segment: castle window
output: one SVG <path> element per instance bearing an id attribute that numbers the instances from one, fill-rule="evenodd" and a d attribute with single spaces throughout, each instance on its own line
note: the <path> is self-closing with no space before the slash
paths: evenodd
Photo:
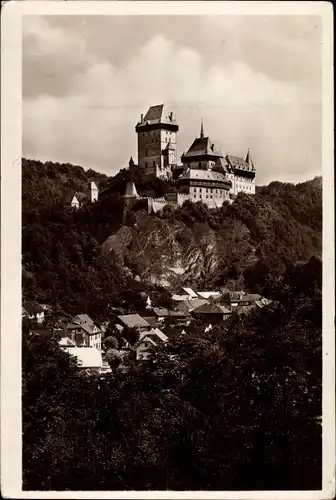
<path id="1" fill-rule="evenodd" d="M 199 167 L 200 169 L 202 165 L 200 161 L 199 163 Z"/>
<path id="2" fill-rule="evenodd" d="M 146 161 L 145 164 L 146 169 L 148 165 Z"/>
<path id="3" fill-rule="evenodd" d="M 148 149 L 146 148 L 145 152 L 145 156 L 148 156 Z"/>

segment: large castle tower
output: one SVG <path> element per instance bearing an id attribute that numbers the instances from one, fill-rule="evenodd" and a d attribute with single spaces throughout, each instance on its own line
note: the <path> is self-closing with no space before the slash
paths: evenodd
<path id="1" fill-rule="evenodd" d="M 177 163 L 177 138 L 178 126 L 172 112 L 167 115 L 165 113 L 163 104 L 150 107 L 145 116 L 141 115 L 141 120 L 137 124 L 135 128 L 138 136 L 138 166 L 142 169 L 145 174 L 153 174 L 158 177 L 167 178 L 171 177 L 172 169 Z"/>

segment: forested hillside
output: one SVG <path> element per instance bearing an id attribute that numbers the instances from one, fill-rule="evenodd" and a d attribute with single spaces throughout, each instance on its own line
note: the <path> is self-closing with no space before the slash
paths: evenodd
<path id="1" fill-rule="evenodd" d="M 25 160 L 22 169 L 23 203 L 23 223 L 22 272 L 24 297 L 53 305 L 55 312 L 74 314 L 85 313 L 100 322 L 113 316 L 111 307 L 122 307 L 125 312 L 140 312 L 148 292 L 154 305 L 169 305 L 170 295 L 160 284 L 175 291 L 181 284 L 195 284 L 198 290 L 205 286 L 255 290 L 274 300 L 271 304 L 246 316 L 232 312 L 230 318 L 207 330 L 204 323 L 191 322 L 184 332 L 182 325 L 172 325 L 165 348 L 154 348 L 148 361 L 136 361 L 130 356 L 125 370 L 115 370 L 102 376 L 88 376 L 43 330 L 33 333 L 25 322 L 22 331 L 23 489 L 31 490 L 320 490 L 322 480 L 321 402 L 322 374 L 322 267 L 321 258 L 322 194 L 319 179 L 296 185 L 274 182 L 258 189 L 256 196 L 239 195 L 233 204 L 211 211 L 201 204 L 186 203 L 179 208 L 167 207 L 157 214 L 148 214 L 138 206 L 123 219 L 123 203 L 120 195 L 130 174 L 124 170 L 112 179 L 71 165 L 44 164 Z M 108 195 L 75 211 L 63 203 L 63 192 L 70 189 L 82 191 L 92 179 L 101 187 L 113 185 Z M 157 197 L 174 186 L 147 177 L 136 182 L 142 195 L 152 191 Z"/>
<path id="2" fill-rule="evenodd" d="M 215 287 L 244 288 L 268 294 L 290 264 L 308 260 L 312 256 L 321 256 L 322 192 L 319 183 L 312 181 L 296 185 L 274 182 L 258 189 L 256 196 L 240 194 L 232 205 L 224 204 L 222 208 L 210 210 L 204 205 L 187 202 L 177 210 L 167 205 L 160 214 L 152 215 L 140 211 L 129 214 L 126 226 L 122 226 L 122 206 L 121 194 L 131 173 L 122 170 L 114 179 L 90 170 L 86 172 L 80 167 L 23 160 L 22 170 L 23 254 L 23 293 L 26 298 L 57 304 L 69 312 L 76 313 L 85 310 L 93 315 L 108 316 L 108 307 L 124 301 L 123 294 L 131 289 L 137 294 L 155 285 L 175 287 L 184 284 Z M 90 180 L 95 180 L 101 189 L 113 185 L 109 195 L 77 211 L 62 204 L 62 194 L 70 189 L 77 191 L 84 190 Z M 158 196 L 173 186 L 156 179 L 137 179 L 140 194 L 151 191 Z M 141 282 L 133 280 L 140 275 Z"/>
<path id="3" fill-rule="evenodd" d="M 85 377 L 53 342 L 40 336 L 34 338 L 23 332 L 23 488 L 33 490 L 285 490 L 321 489 L 322 448 L 321 443 L 321 263 L 313 258 L 309 263 L 300 265 L 287 272 L 281 283 L 278 303 L 254 316 L 233 316 L 231 320 L 205 333 L 204 328 L 195 328 L 186 335 L 177 330 L 166 349 L 159 351 L 147 362 L 131 365 L 127 373 L 117 372 L 100 379 Z"/>

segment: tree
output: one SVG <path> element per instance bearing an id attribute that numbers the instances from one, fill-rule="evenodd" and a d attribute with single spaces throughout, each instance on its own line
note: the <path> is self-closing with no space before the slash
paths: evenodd
<path id="1" fill-rule="evenodd" d="M 108 350 L 106 354 L 106 359 L 110 366 L 112 371 L 115 372 L 117 368 L 118 368 L 122 361 L 122 357 L 120 353 L 117 349 L 112 348 Z"/>

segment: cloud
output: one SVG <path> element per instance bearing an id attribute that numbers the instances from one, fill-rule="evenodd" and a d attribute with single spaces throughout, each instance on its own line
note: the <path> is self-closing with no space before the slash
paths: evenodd
<path id="1" fill-rule="evenodd" d="M 204 119 L 205 131 L 224 152 L 243 156 L 250 147 L 257 169 L 257 183 L 262 184 L 277 179 L 294 181 L 311 177 L 321 171 L 320 96 L 318 89 L 318 79 L 297 77 L 276 79 L 273 71 L 261 70 L 272 66 L 247 55 L 240 47 L 253 39 L 256 45 L 269 41 L 277 56 L 281 46 L 281 36 L 273 25 L 273 36 L 264 39 L 252 30 L 247 37 L 237 36 L 237 20 L 225 19 L 226 35 L 235 33 L 238 43 L 230 42 L 230 49 L 225 50 L 226 58 L 220 57 L 223 49 L 216 55 L 210 50 L 203 50 L 195 41 L 195 37 L 183 44 L 159 23 L 145 21 L 146 26 L 155 26 L 160 29 L 142 30 L 141 43 L 132 42 L 123 19 L 117 21 L 114 32 L 106 21 L 69 20 L 76 29 L 71 30 L 40 18 L 34 18 L 25 24 L 24 59 L 24 75 L 23 152 L 25 156 L 49 160 L 75 163 L 111 174 L 126 166 L 131 155 L 136 158 L 136 136 L 134 127 L 140 116 L 150 105 L 163 102 L 175 112 L 180 126 L 178 142 L 180 155 L 188 147 L 199 132 L 200 118 Z M 100 25 L 105 36 L 108 25 L 112 35 L 105 38 L 105 45 L 113 44 L 113 51 L 99 50 L 101 38 L 93 35 Z M 215 40 L 224 25 L 217 21 L 205 19 L 201 40 L 211 25 Z M 292 52 L 302 55 L 305 49 L 299 35 Z M 116 55 L 126 37 L 128 49 L 121 49 L 123 56 Z M 289 68 L 293 61 L 289 65 L 278 58 L 278 64 Z M 296 32 L 291 25 L 290 38 Z"/>

